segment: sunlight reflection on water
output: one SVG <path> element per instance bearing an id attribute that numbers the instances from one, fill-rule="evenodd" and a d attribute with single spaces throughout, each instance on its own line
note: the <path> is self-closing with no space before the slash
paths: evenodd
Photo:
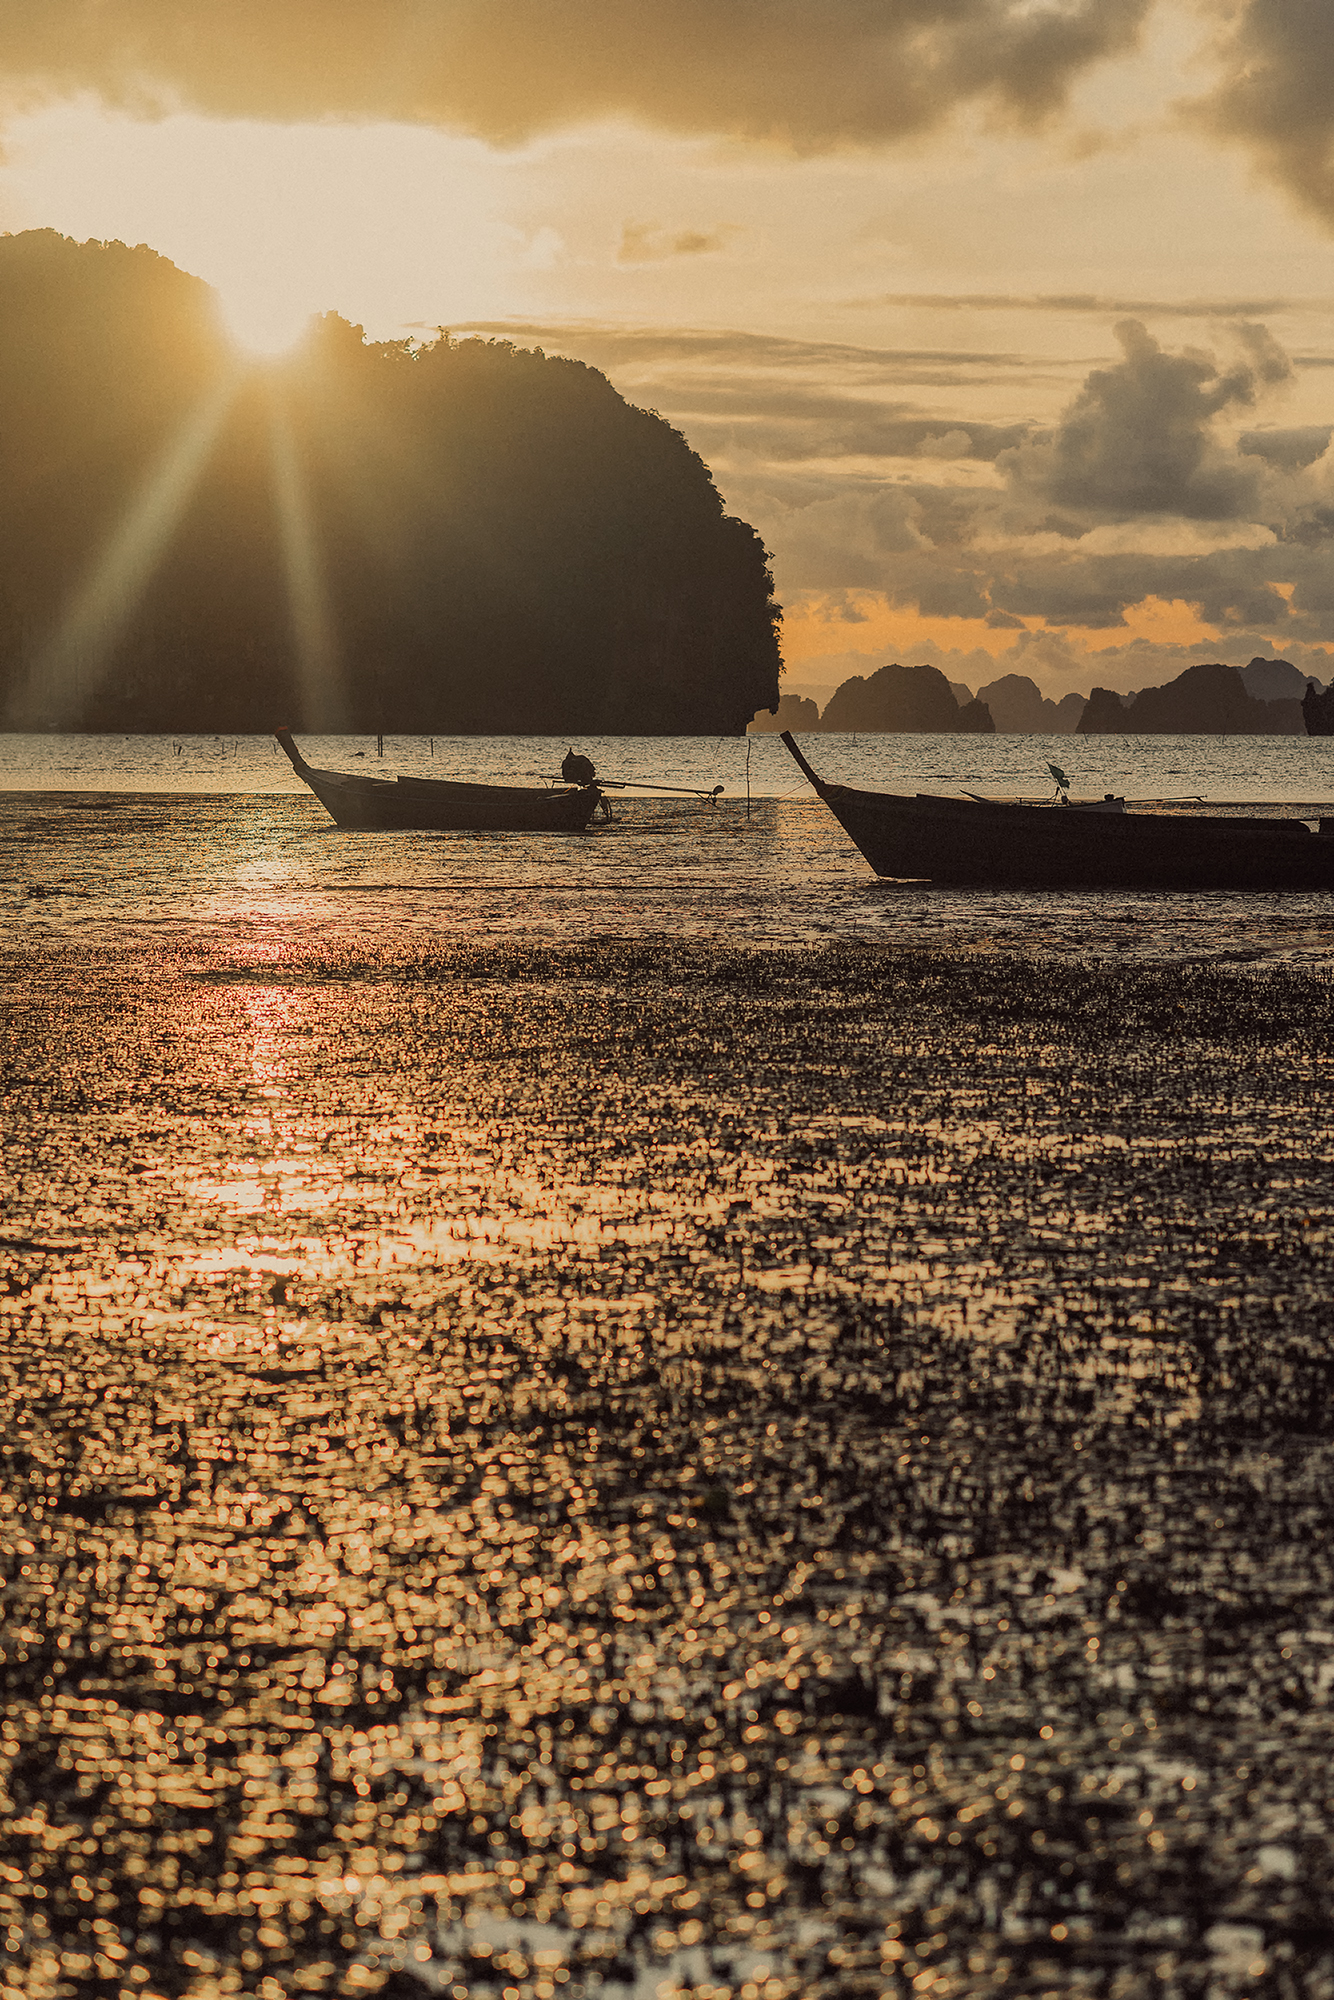
<path id="1" fill-rule="evenodd" d="M 336 952 L 373 939 L 377 950 L 434 937 L 479 943 L 611 936 L 803 945 L 843 938 L 914 947 L 1032 951 L 1052 956 L 1334 961 L 1334 906 L 1323 896 L 959 890 L 877 880 L 825 808 L 812 798 L 707 804 L 644 799 L 618 805 L 618 820 L 577 835 L 340 833 L 311 797 L 168 798 L 130 795 L 103 803 L 11 794 L 0 799 L 0 938 L 13 946 L 61 936 L 84 947 L 170 944 L 179 953 L 242 952 L 256 968 L 323 940 Z"/>

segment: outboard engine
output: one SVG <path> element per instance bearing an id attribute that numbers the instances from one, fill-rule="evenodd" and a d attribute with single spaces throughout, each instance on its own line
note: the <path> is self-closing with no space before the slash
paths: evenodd
<path id="1" fill-rule="evenodd" d="M 572 748 L 567 751 L 561 766 L 561 777 L 565 782 L 585 787 L 594 783 L 596 776 L 595 766 L 588 757 L 574 752 Z"/>

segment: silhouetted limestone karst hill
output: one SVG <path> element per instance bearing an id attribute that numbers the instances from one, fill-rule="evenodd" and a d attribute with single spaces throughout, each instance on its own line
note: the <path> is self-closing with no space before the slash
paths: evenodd
<path id="1" fill-rule="evenodd" d="M 945 676 L 929 664 L 907 669 L 898 663 L 886 665 L 868 677 L 855 676 L 840 684 L 821 715 L 821 726 L 825 731 L 878 733 L 954 733 L 960 728 L 960 708 Z"/>
<path id="2" fill-rule="evenodd" d="M 1307 735 L 1314 737 L 1334 737 L 1334 682 L 1323 692 L 1313 678 L 1309 683 L 1300 706 L 1304 729 Z"/>
<path id="3" fill-rule="evenodd" d="M 1140 690 L 1126 703 L 1113 691 L 1094 687 L 1076 732 L 1083 734 L 1301 734 L 1301 704 L 1291 700 L 1255 700 L 1247 693 L 1238 669 L 1217 662 L 1192 666 L 1165 686 Z"/>
<path id="4" fill-rule="evenodd" d="M 985 701 L 976 697 L 958 706 L 956 728 L 960 733 L 995 734 L 996 725 L 989 707 Z"/>
<path id="5" fill-rule="evenodd" d="M 1076 733 L 1088 735 L 1104 733 L 1121 734 L 1128 733 L 1127 710 L 1128 706 L 1117 692 L 1096 685 L 1091 691 Z"/>
<path id="6" fill-rule="evenodd" d="M 1239 670 L 1241 679 L 1247 693 L 1260 701 L 1293 700 L 1300 702 L 1306 690 L 1309 677 L 1291 663 L 1283 660 L 1270 660 L 1257 655 L 1244 667 Z"/>
<path id="7" fill-rule="evenodd" d="M 223 338 L 210 289 L 144 248 L 70 242 L 48 231 L 0 239 L 0 669 L 5 727 L 254 731 L 284 720 L 295 726 L 433 732 L 736 732 L 778 697 L 778 607 L 759 535 L 725 513 L 706 466 L 660 417 L 628 405 L 596 370 L 503 343 L 366 344 L 359 329 L 328 315 L 299 352 L 267 369 L 240 366 Z"/>
<path id="8" fill-rule="evenodd" d="M 1002 733 L 1066 734 L 1075 732 L 1084 709 L 1084 697 L 1070 693 L 1058 703 L 1042 695 L 1036 684 L 1028 677 L 1011 673 L 979 689 L 978 698 L 986 703 L 994 719 L 996 730 Z"/>

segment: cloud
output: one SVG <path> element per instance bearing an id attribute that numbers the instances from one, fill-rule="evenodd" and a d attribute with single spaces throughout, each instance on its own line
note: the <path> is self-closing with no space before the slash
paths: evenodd
<path id="1" fill-rule="evenodd" d="M 584 0 L 577 8 L 547 0 L 217 0 L 202 6 L 167 0 L 8 0 L 0 14 L 0 71 L 13 94 L 89 92 L 140 111 L 185 105 L 213 115 L 282 119 L 410 120 L 463 129 L 505 144 L 563 125 L 623 115 L 678 132 L 727 134 L 807 152 L 900 140 L 938 129 L 961 106 L 977 103 L 1021 125 L 1037 125 L 1061 108 L 1073 83 L 1093 65 L 1134 48 L 1151 0 L 884 0 L 727 0 Z"/>
<path id="2" fill-rule="evenodd" d="M 1194 120 L 1222 140 L 1246 146 L 1266 173 L 1328 227 L 1334 227 L 1334 100 L 1329 85 L 1334 66 L 1334 11 L 1325 0 L 1246 0 L 1218 49 L 1224 79 L 1210 96 L 1192 107 Z"/>
<path id="3" fill-rule="evenodd" d="M 622 263 L 655 262 L 725 251 L 739 231 L 735 225 L 722 225 L 709 232 L 694 230 L 666 231 L 656 225 L 627 222 L 623 225 L 617 260 Z"/>
<path id="4" fill-rule="evenodd" d="M 1224 548 L 1203 555 L 1089 551 L 1076 542 L 1064 551 L 1035 550 L 1019 535 L 1006 544 L 994 535 L 998 520 L 994 497 L 965 490 L 872 486 L 852 487 L 789 509 L 766 509 L 758 491 L 745 496 L 774 556 L 785 593 L 843 588 L 882 592 L 892 601 L 926 616 L 980 618 L 1001 629 L 1039 620 L 1052 627 L 1112 632 L 1125 626 L 1127 613 L 1150 598 L 1185 604 L 1220 632 L 1253 627 L 1318 640 L 1327 634 L 1334 597 L 1327 551 L 1277 546 Z M 1278 585 L 1295 586 L 1290 604 Z"/>
<path id="5" fill-rule="evenodd" d="M 1128 612 L 1149 600 L 1184 604 L 1221 634 L 1253 629 L 1293 641 L 1321 642 L 1334 630 L 1334 473 L 1326 456 L 1328 425 L 1232 432 L 1234 420 L 1291 379 L 1290 362 L 1265 329 L 1248 324 L 1233 328 L 1235 352 L 1225 360 L 1194 348 L 1169 353 L 1135 321 L 1118 327 L 1122 360 L 1091 371 L 1056 425 L 997 453 L 991 483 L 932 477 L 932 436 L 917 445 L 918 477 L 891 483 L 852 472 L 785 488 L 770 475 L 748 480 L 743 498 L 776 554 L 784 590 L 872 589 L 926 616 L 980 617 L 994 630 L 1034 624 L 1108 632 L 1124 627 Z M 964 423 L 933 435 L 959 458 L 973 442 Z M 905 436 L 917 419 L 901 413 L 879 420 Z"/>
<path id="6" fill-rule="evenodd" d="M 1021 618 L 1041 618 L 1050 625 L 1108 629 L 1123 626 L 1126 611 L 1150 598 L 1189 604 L 1201 619 L 1223 631 L 1260 625 L 1274 631 L 1289 624 L 1288 604 L 1272 580 L 1274 565 L 1271 551 L 1232 550 L 1186 558 L 1137 554 L 1099 556 L 1075 554 L 1062 558 L 1037 558 L 994 573 L 988 584 L 990 603 Z"/>
<path id="7" fill-rule="evenodd" d="M 942 462 L 990 463 L 1028 438 L 1031 428 L 1025 424 L 951 423 L 905 406 L 790 387 L 766 392 L 760 386 L 736 386 L 724 383 L 661 385 L 654 406 L 669 400 L 673 422 L 687 430 L 710 463 L 727 456 L 781 463 L 850 458 L 920 458 Z"/>
<path id="8" fill-rule="evenodd" d="M 611 326 L 593 321 L 479 320 L 454 325 L 453 332 L 539 344 L 549 351 L 568 353 L 606 370 L 673 364 L 694 369 L 704 366 L 741 371 L 770 370 L 787 376 L 798 370 L 836 370 L 843 381 L 874 379 L 877 383 L 912 381 L 953 387 L 965 382 L 1012 380 L 1031 371 L 1034 365 L 1021 351 L 899 347 L 881 348 L 854 343 L 807 340 L 742 330 Z"/>
<path id="9" fill-rule="evenodd" d="M 800 505 L 770 513 L 764 532 L 766 542 L 795 588 L 838 592 L 861 589 L 884 590 L 891 579 L 894 593 L 907 592 L 911 583 L 908 558 L 923 552 L 932 568 L 930 545 L 920 525 L 920 511 L 910 491 L 881 482 L 871 482 L 858 487 L 817 494 Z M 912 577 L 920 580 L 924 572 L 913 565 Z"/>
<path id="10" fill-rule="evenodd" d="M 1137 49 L 1155 0 L 813 0 L 585 0 L 576 8 L 549 0 L 278 0 L 6 0 L 0 11 L 0 96 L 15 105 L 88 94 L 144 117 L 183 108 L 218 117 L 298 121 L 409 122 L 471 133 L 500 146 L 591 121 L 626 119 L 677 134 L 729 137 L 810 156 L 848 147 L 880 147 L 940 132 L 965 107 L 1020 127 L 1039 128 L 1064 110 L 1073 88 L 1096 66 Z M 1188 119 L 1218 141 L 1246 146 L 1264 171 L 1328 226 L 1334 226 L 1334 11 L 1325 0 L 1210 0 L 1192 10 L 1224 20 L 1215 40 L 1217 87 L 1184 109 Z M 1158 304 L 1075 294 L 1034 301 L 1037 310 L 1155 314 Z M 903 295 L 903 304 L 1023 310 L 1004 296 Z M 1238 302 L 1247 317 L 1273 317 L 1281 300 Z M 1172 310 L 1214 317 L 1213 301 Z"/>
<path id="11" fill-rule="evenodd" d="M 1333 425 L 1310 425 L 1289 429 L 1269 429 L 1241 433 L 1238 439 L 1238 448 L 1241 452 L 1262 458 L 1269 464 L 1286 471 L 1301 470 L 1312 464 L 1324 454 L 1334 433 Z"/>
<path id="12" fill-rule="evenodd" d="M 1319 644 L 1334 636 L 1334 572 L 1329 559 L 1330 540 L 1308 547 L 1270 541 L 1260 548 L 1237 546 L 1200 554 L 1089 551 L 1076 542 L 1064 551 L 1034 550 L 1021 536 L 1004 545 L 976 531 L 997 525 L 990 501 L 958 489 L 936 495 L 894 486 L 892 502 L 871 491 L 850 490 L 788 509 L 753 506 L 750 511 L 773 551 L 787 599 L 802 591 L 829 591 L 841 586 L 881 592 L 894 603 L 926 615 L 981 618 L 996 630 L 1041 622 L 1051 628 L 1110 632 L 1126 628 L 1128 612 L 1150 600 L 1183 604 L 1219 633 L 1258 629 L 1277 645 L 1300 639 Z"/>
<path id="13" fill-rule="evenodd" d="M 1005 311 L 1073 315 L 1091 315 L 1106 319 L 1128 316 L 1139 318 L 1162 317 L 1217 320 L 1266 319 L 1290 313 L 1329 310 L 1328 300 L 1286 298 L 1179 301 L 1118 299 L 1091 293 L 1063 294 L 955 294 L 889 293 L 846 302 L 849 308 L 899 308 L 936 311 L 981 312 Z"/>
<path id="14" fill-rule="evenodd" d="M 595 324 L 507 320 L 458 324 L 455 334 L 506 338 L 572 356 L 606 371 L 629 399 L 665 413 L 712 465 L 722 461 L 784 465 L 843 458 L 926 458 L 988 464 L 1032 435 L 1033 425 L 939 414 L 916 399 L 921 391 L 984 389 L 1033 379 L 1034 366 L 1017 353 L 939 349 L 883 349 L 733 331 L 611 327 Z"/>
<path id="15" fill-rule="evenodd" d="M 1241 352 L 1229 367 L 1221 367 L 1211 354 L 1189 349 L 1177 354 L 1166 352 L 1138 320 L 1126 320 L 1114 329 L 1125 358 L 1113 368 L 1093 370 L 1056 430 L 1019 448 L 1001 463 L 1015 489 L 1084 523 L 1153 513 L 1209 520 L 1252 518 L 1258 490 L 1257 470 L 1217 440 L 1215 421 L 1226 412 L 1252 407 L 1263 393 L 1289 380 L 1292 364 L 1264 328 L 1244 324 L 1235 329 Z"/>

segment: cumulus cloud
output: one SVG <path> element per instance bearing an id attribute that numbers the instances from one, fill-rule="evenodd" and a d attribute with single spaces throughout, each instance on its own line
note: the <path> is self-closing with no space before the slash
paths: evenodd
<path id="1" fill-rule="evenodd" d="M 1038 124 L 1061 106 L 1072 83 L 1092 65 L 1134 47 L 1151 0 L 879 0 L 728 0 L 584 0 L 577 8 L 551 0 L 212 0 L 205 7 L 173 0 L 8 0 L 0 13 L 0 71 L 14 91 L 87 92 L 139 109 L 181 104 L 222 116 L 415 120 L 462 128 L 505 143 L 557 125 L 624 115 L 683 132 L 723 133 L 808 150 L 902 139 L 940 127 L 959 106 L 978 102 L 1022 124 Z"/>
<path id="2" fill-rule="evenodd" d="M 1262 458 L 1269 464 L 1286 471 L 1301 470 L 1312 464 L 1324 454 L 1334 433 L 1334 425 L 1309 425 L 1289 429 L 1273 428 L 1242 433 L 1238 439 L 1238 447 L 1241 452 Z"/>
<path id="3" fill-rule="evenodd" d="M 1083 522 L 1158 513 L 1207 520 L 1252 518 L 1257 492 L 1257 472 L 1218 440 L 1215 421 L 1225 413 L 1253 407 L 1262 394 L 1288 380 L 1292 364 L 1264 328 L 1245 324 L 1236 329 L 1241 351 L 1231 366 L 1221 367 L 1213 355 L 1193 350 L 1169 354 L 1137 320 L 1126 320 L 1114 329 L 1125 358 L 1114 368 L 1094 370 L 1055 431 L 1019 448 L 1002 463 L 1015 488 Z"/>
<path id="4" fill-rule="evenodd" d="M 1319 643 L 1334 635 L 1334 482 L 1328 425 L 1241 430 L 1236 421 L 1289 381 L 1291 363 L 1264 328 L 1234 327 L 1232 356 L 1166 350 L 1136 322 L 1120 325 L 1121 361 L 1092 370 L 1056 425 L 996 454 L 996 479 L 969 481 L 932 466 L 933 440 L 960 458 L 976 446 L 965 423 L 923 436 L 912 477 L 885 482 L 852 469 L 785 485 L 771 475 L 748 479 L 743 499 L 778 555 L 784 591 L 832 589 L 837 582 L 879 592 L 924 614 L 981 617 L 995 630 L 1035 623 L 1111 633 L 1146 599 L 1185 603 L 1219 633 L 1260 632 L 1266 644 Z M 883 422 L 906 436 L 917 419 L 903 412 Z"/>

